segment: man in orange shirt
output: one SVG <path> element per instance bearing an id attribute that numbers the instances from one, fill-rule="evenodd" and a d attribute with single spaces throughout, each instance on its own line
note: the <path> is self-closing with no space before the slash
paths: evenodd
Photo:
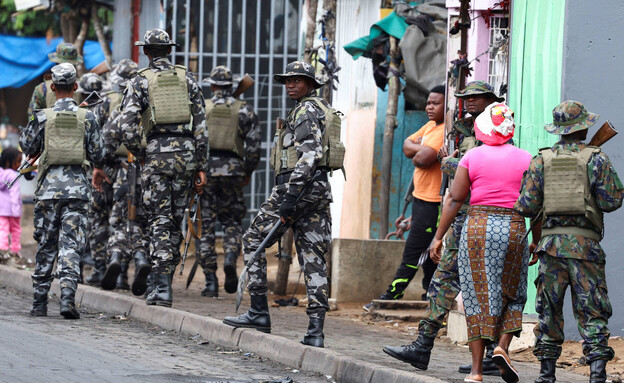
<path id="1" fill-rule="evenodd" d="M 411 226 L 404 250 L 402 261 L 396 272 L 393 280 L 386 292 L 378 298 L 385 300 L 396 300 L 402 298 L 405 290 L 418 270 L 420 257 L 427 249 L 436 231 L 440 209 L 441 170 L 437 154 L 444 142 L 444 113 L 445 91 L 444 86 L 436 86 L 430 92 L 425 110 L 430 121 L 405 140 L 403 146 L 403 151 L 406 157 L 411 159 L 415 167 L 413 177 L 414 189 L 413 194 Z M 437 265 L 427 255 L 423 265 L 425 274 L 422 287 L 426 290 Z M 372 306 L 372 302 L 363 307 L 368 312 Z"/>

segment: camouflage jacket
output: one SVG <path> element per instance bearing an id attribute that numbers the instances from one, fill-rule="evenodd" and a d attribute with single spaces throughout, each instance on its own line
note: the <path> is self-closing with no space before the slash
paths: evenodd
<path id="1" fill-rule="evenodd" d="M 211 152 L 209 158 L 208 176 L 241 176 L 250 175 L 256 168 L 260 159 L 260 154 L 261 132 L 257 116 L 254 111 L 252 106 L 247 103 L 239 110 L 239 131 L 244 139 L 245 155 L 243 160 L 236 156 L 224 156 Z M 231 95 L 231 90 L 219 90 L 214 92 L 213 96 L 211 99 L 212 103 L 216 105 L 236 101 Z"/>
<path id="2" fill-rule="evenodd" d="M 461 119 L 454 122 L 452 131 L 449 135 L 449 139 L 455 141 L 458 146 L 454 149 L 460 149 L 460 146 L 465 137 L 474 136 L 474 130 L 473 126 L 474 120 L 471 116 L 467 118 Z M 460 160 L 466 152 L 460 151 L 457 157 L 446 157 L 441 162 L 441 171 L 443 172 L 452 178 L 454 177 Z"/>
<path id="3" fill-rule="evenodd" d="M 60 199 L 74 199 L 89 200 L 91 193 L 91 187 L 86 173 L 81 165 L 51 165 L 44 176 L 39 180 L 35 194 L 37 199 L 41 200 Z M 44 151 L 44 142 L 46 115 L 41 111 L 35 111 L 27 126 L 21 133 L 19 141 L 21 148 L 26 155 L 35 155 Z M 104 155 L 104 150 L 101 133 L 93 113 L 87 112 L 85 123 L 85 143 L 86 159 L 96 166 L 101 166 Z M 62 98 L 55 103 L 53 109 L 57 111 L 68 110 L 77 111 L 78 107 L 75 101 L 71 98 Z"/>
<path id="4" fill-rule="evenodd" d="M 42 82 L 34 88 L 28 108 L 27 113 L 30 120 L 34 110 L 44 109 L 46 106 L 46 94 L 49 89 L 46 89 L 45 82 Z"/>
<path id="5" fill-rule="evenodd" d="M 591 189 L 599 208 L 606 213 L 620 208 L 624 197 L 624 188 L 608 157 L 603 153 L 593 154 L 588 164 L 588 174 Z M 605 254 L 598 241 L 578 235 L 567 234 L 563 235 L 547 235 L 541 238 L 536 251 L 543 251 L 555 257 L 580 259 L 596 262 L 604 262 Z M 538 154 L 532 160 L 528 170 L 524 173 L 520 195 L 514 206 L 514 210 L 523 216 L 539 219 L 538 215 L 543 207 L 544 189 L 544 165 L 542 156 Z M 544 228 L 568 226 L 576 226 L 596 230 L 592 223 L 583 216 L 565 215 L 554 215 L 546 218 L 543 224 Z M 582 150 L 585 146 L 581 141 L 562 139 L 551 148 L 556 149 L 561 148 L 576 151 Z"/>
<path id="6" fill-rule="evenodd" d="M 110 114 L 110 98 L 104 94 L 100 92 L 100 97 L 102 98 L 103 102 L 94 106 L 89 108 L 94 114 L 98 123 L 99 127 L 102 128 L 108 119 Z M 85 95 L 85 97 L 87 96 L 89 95 Z"/>
<path id="7" fill-rule="evenodd" d="M 289 184 L 286 192 L 297 197 L 308 181 L 312 178 L 323 155 L 322 138 L 324 127 L 325 116 L 322 110 L 317 106 L 316 102 L 309 100 L 302 102 L 299 99 L 290 111 L 284 123 L 284 128 L 288 130 L 283 138 L 283 149 L 285 150 L 294 145 L 298 157 L 298 161 L 289 179 Z M 323 198 L 332 200 L 331 190 L 327 181 L 320 181 L 317 187 L 313 187 L 312 193 L 319 194 Z M 316 96 L 316 91 L 313 92 L 306 97 Z M 275 140 L 278 137 L 276 132 Z"/>
<path id="8" fill-rule="evenodd" d="M 128 81 L 120 107 L 121 115 L 119 123 L 123 133 L 123 141 L 127 148 L 140 160 L 146 160 L 146 167 L 168 171 L 179 171 L 183 168 L 189 169 L 193 167 L 198 171 L 206 171 L 208 167 L 207 159 L 208 151 L 208 137 L 205 122 L 205 105 L 203 95 L 192 74 L 187 71 L 186 76 L 189 98 L 191 103 L 192 127 L 176 124 L 157 125 L 153 127 L 146 149 L 141 147 L 142 135 L 142 129 L 138 126 L 142 114 L 149 105 L 148 80 L 143 76 L 137 75 Z M 175 69 L 167 58 L 159 57 L 150 62 L 149 69 L 155 72 Z M 192 136 L 185 135 L 187 131 L 192 131 Z M 188 163 L 189 159 L 193 163 Z"/>

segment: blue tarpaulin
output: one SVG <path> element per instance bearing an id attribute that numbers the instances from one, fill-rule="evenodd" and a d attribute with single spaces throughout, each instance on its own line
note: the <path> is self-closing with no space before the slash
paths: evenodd
<path id="1" fill-rule="evenodd" d="M 49 60 L 48 53 L 54 52 L 58 44 L 63 42 L 62 38 L 57 38 L 53 39 L 48 43 L 45 37 L 40 38 L 0 35 L 0 88 L 13 87 L 20 87 L 32 80 L 38 78 L 55 64 Z M 106 59 L 98 42 L 94 41 L 86 41 L 83 50 L 86 69 L 91 69 Z"/>

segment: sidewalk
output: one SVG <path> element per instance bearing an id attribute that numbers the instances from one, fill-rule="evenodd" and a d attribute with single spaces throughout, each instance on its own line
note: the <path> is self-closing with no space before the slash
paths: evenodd
<path id="1" fill-rule="evenodd" d="M 125 313 L 134 318 L 160 326 L 165 329 L 200 335 L 206 340 L 225 347 L 236 348 L 278 361 L 292 368 L 317 372 L 331 376 L 339 383 L 361 383 L 418 382 L 427 383 L 450 382 L 463 382 L 464 375 L 457 372 L 457 366 L 470 362 L 470 353 L 466 347 L 458 347 L 444 338 L 437 338 L 428 371 L 420 371 L 381 352 L 383 345 L 411 344 L 415 337 L 375 324 L 362 324 L 355 307 L 328 312 L 325 331 L 325 350 L 303 346 L 299 342 L 308 327 L 304 307 L 271 307 L 272 334 L 266 334 L 250 329 L 234 329 L 220 322 L 226 315 L 234 315 L 234 304 L 235 294 L 226 294 L 222 288 L 224 276 L 219 270 L 220 292 L 219 299 L 202 297 L 200 293 L 204 279 L 200 269 L 189 289 L 185 291 L 186 276 L 175 275 L 173 309 L 145 305 L 145 301 L 127 292 L 110 292 L 80 284 L 77 295 L 77 303 L 101 311 L 111 313 Z M 32 292 L 31 272 L 0 265 L 0 284 L 26 292 Z M 532 381 L 538 376 L 539 364 L 515 362 L 515 366 L 521 373 L 521 381 L 526 382 Z M 588 381 L 587 377 L 558 369 L 557 374 L 558 380 L 571 383 Z M 239 313 L 244 312 L 248 306 L 248 295 L 245 295 Z M 485 376 L 483 382 L 502 382 L 501 378 Z M 189 258 L 185 271 L 189 271 L 194 259 Z M 296 279 L 298 267 L 295 262 L 292 273 Z M 58 281 L 51 290 L 58 295 Z M 297 291 L 303 294 L 303 282 Z"/>

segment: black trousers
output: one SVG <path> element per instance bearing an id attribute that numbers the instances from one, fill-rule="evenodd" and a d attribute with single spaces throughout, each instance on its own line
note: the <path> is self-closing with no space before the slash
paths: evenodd
<path id="1" fill-rule="evenodd" d="M 418 263 L 421 256 L 428 248 L 435 234 L 438 225 L 440 213 L 440 202 L 429 202 L 414 198 L 412 205 L 412 222 L 406 242 L 401 263 L 396 272 L 392 282 L 387 291 L 387 294 L 391 295 L 393 299 L 399 299 L 403 297 L 405 290 L 415 275 L 419 268 Z M 424 277 L 422 283 L 425 292 L 428 290 L 430 282 L 437 265 L 436 265 L 427 254 L 425 261 L 422 266 L 424 273 Z"/>

